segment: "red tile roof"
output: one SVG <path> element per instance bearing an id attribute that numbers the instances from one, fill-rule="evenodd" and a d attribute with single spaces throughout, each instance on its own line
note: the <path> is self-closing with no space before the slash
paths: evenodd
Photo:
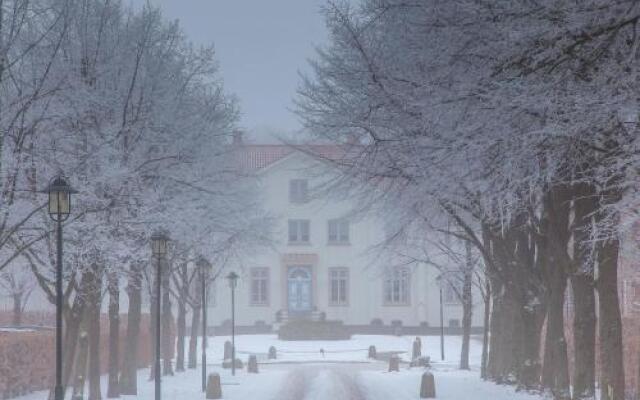
<path id="1" fill-rule="evenodd" d="M 244 144 L 237 146 L 236 150 L 238 157 L 239 164 L 243 168 L 251 170 L 259 170 L 267 167 L 297 151 L 315 156 L 321 159 L 338 160 L 343 153 L 342 147 L 335 145 L 271 145 Z"/>

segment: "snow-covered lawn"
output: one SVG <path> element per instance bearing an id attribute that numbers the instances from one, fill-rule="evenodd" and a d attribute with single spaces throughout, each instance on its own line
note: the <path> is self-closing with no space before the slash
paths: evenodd
<path id="1" fill-rule="evenodd" d="M 500 386 L 482 381 L 476 371 L 464 371 L 435 368 L 433 372 L 436 384 L 436 399 L 448 400 L 540 400 L 539 396 L 516 392 L 512 387 Z M 359 384 L 367 400 L 411 400 L 419 398 L 419 390 L 422 371 L 414 369 L 398 373 L 389 373 L 378 371 L 363 371 L 359 377 Z"/>
<path id="2" fill-rule="evenodd" d="M 378 353 L 391 352 L 400 352 L 400 357 L 405 361 L 410 361 L 412 344 L 415 337 L 409 336 L 363 335 L 354 335 L 351 340 L 339 341 L 279 341 L 276 335 L 246 335 L 236 337 L 237 357 L 245 361 L 252 354 L 257 355 L 260 363 L 272 362 L 281 363 L 304 362 L 326 362 L 331 361 L 354 362 L 375 362 L 367 358 L 369 346 L 374 345 Z M 440 336 L 421 336 L 422 346 L 422 354 L 430 357 L 437 364 L 456 365 L 460 356 L 461 338 L 457 336 L 445 336 L 445 361 L 440 361 Z M 230 340 L 230 336 L 219 336 L 208 339 L 208 360 L 219 363 L 223 360 L 224 342 Z M 470 359 L 472 364 L 479 366 L 481 353 L 481 344 L 478 338 L 473 338 L 470 352 Z M 270 346 L 274 346 L 278 353 L 278 359 L 274 361 L 265 359 Z"/>
<path id="3" fill-rule="evenodd" d="M 239 370 L 234 378 L 229 371 L 220 367 L 223 355 L 224 343 L 229 337 L 210 337 L 208 350 L 209 372 L 221 373 L 223 398 L 231 400 L 415 400 L 419 398 L 420 377 L 424 370 L 419 368 L 409 369 L 407 364 L 402 364 L 400 372 L 388 373 L 386 362 L 367 359 L 368 347 L 373 344 L 379 353 L 388 352 L 401 352 L 401 358 L 409 360 L 413 337 L 405 336 L 357 335 L 347 341 L 279 341 L 275 335 L 246 335 L 236 337 L 237 356 L 246 362 L 250 354 L 257 354 L 260 365 L 260 374 L 248 374 L 243 370 Z M 495 385 L 481 380 L 478 371 L 481 352 L 481 342 L 476 338 L 472 340 L 470 358 L 473 371 L 457 371 L 461 341 L 459 337 L 445 337 L 445 361 L 440 359 L 440 337 L 422 336 L 423 355 L 431 357 L 436 383 L 437 398 L 447 400 L 541 400 L 538 396 L 515 392 L 513 388 Z M 204 399 L 200 388 L 200 368 L 162 378 L 163 399 L 171 400 Z M 124 399 L 152 400 L 154 392 L 153 382 L 148 380 L 149 370 L 140 370 L 139 375 L 139 396 L 123 396 Z M 41 392 L 22 397 L 19 400 L 40 400 L 46 398 L 46 393 Z M 266 356 L 270 346 L 276 347 L 278 354 L 277 360 L 267 360 Z M 102 388 L 106 390 L 106 378 Z"/>
<path id="4" fill-rule="evenodd" d="M 286 369 L 278 370 L 260 371 L 260 374 L 248 374 L 244 371 L 238 369 L 236 377 L 231 376 L 231 371 L 210 366 L 210 372 L 218 372 L 221 376 L 223 394 L 225 399 L 235 400 L 252 399 L 250 400 L 277 399 L 278 392 L 283 385 L 284 378 L 289 374 Z M 204 399 L 205 397 L 201 389 L 201 371 L 199 367 L 195 370 L 188 370 L 182 373 L 177 373 L 173 376 L 163 376 L 162 381 L 162 399 L 167 400 L 181 400 Z M 154 382 L 148 379 L 150 372 L 147 368 L 138 372 L 138 396 L 121 396 L 122 399 L 133 400 L 133 399 L 148 400 L 154 400 Z M 15 399 L 18 400 L 46 400 L 48 392 L 37 392 Z M 102 380 L 103 399 L 106 399 L 107 378 L 103 375 Z M 65 399 L 71 399 L 70 392 Z M 87 398 L 85 389 L 85 399 Z"/>

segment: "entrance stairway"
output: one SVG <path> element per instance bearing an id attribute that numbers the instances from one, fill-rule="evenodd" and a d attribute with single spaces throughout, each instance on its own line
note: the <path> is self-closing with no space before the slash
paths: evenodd
<path id="1" fill-rule="evenodd" d="M 286 310 L 281 310 L 279 313 L 280 317 L 279 320 L 281 324 L 285 324 L 291 321 L 303 320 L 310 321 L 323 321 L 325 314 L 323 312 L 316 310 L 311 311 L 307 313 L 299 314 L 291 314 Z"/>
<path id="2" fill-rule="evenodd" d="M 325 319 L 325 313 L 316 310 L 303 314 L 289 314 L 286 310 L 282 310 L 279 314 L 280 323 L 275 327 L 278 331 L 278 337 L 282 340 L 343 340 L 350 339 L 351 335 L 347 328 L 343 325 L 342 321 L 330 321 Z"/>

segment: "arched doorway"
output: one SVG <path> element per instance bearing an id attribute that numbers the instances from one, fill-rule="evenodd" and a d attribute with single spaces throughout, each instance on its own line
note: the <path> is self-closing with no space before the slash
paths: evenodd
<path id="1" fill-rule="evenodd" d="M 288 270 L 287 280 L 288 282 L 288 310 L 290 314 L 296 315 L 308 313 L 312 311 L 312 275 L 310 266 L 291 266 Z"/>

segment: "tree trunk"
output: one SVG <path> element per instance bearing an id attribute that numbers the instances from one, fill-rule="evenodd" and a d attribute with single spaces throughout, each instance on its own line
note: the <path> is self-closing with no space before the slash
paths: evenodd
<path id="1" fill-rule="evenodd" d="M 190 336 L 188 358 L 188 368 L 193 369 L 197 368 L 197 349 L 198 333 L 200 329 L 200 322 L 201 306 L 199 302 L 195 299 L 196 303 L 192 306 L 192 319 Z"/>
<path id="2" fill-rule="evenodd" d="M 102 271 L 96 266 L 94 266 L 92 286 L 90 297 L 88 329 L 89 335 L 88 341 L 89 349 L 89 364 L 88 368 L 89 388 L 89 400 L 101 400 L 101 386 L 100 377 L 101 373 L 100 364 L 100 317 L 101 305 Z"/>
<path id="3" fill-rule="evenodd" d="M 574 274 L 571 278 L 574 310 L 573 327 L 574 349 L 573 353 L 574 357 L 573 370 L 573 396 L 574 400 L 590 400 L 595 399 L 595 364 L 596 330 L 597 319 L 595 310 L 596 304 L 593 277 L 585 274 Z"/>
<path id="4" fill-rule="evenodd" d="M 487 371 L 489 378 L 499 383 L 518 383 L 523 377 L 529 375 L 527 371 L 536 365 L 537 355 L 532 355 L 529 350 L 531 341 L 537 337 L 538 333 L 534 328 L 537 307 L 532 309 L 532 304 L 540 304 L 538 279 L 535 275 L 534 256 L 526 215 L 521 213 L 506 227 L 497 226 L 493 229 L 483 226 L 483 239 L 486 249 L 490 249 L 491 255 L 486 267 L 492 290 L 492 304 L 493 308 L 491 312 L 489 358 Z"/>
<path id="5" fill-rule="evenodd" d="M 463 370 L 469 370 L 469 353 L 472 317 L 473 308 L 472 289 L 473 267 L 473 262 L 470 242 L 465 242 L 466 258 L 466 267 L 464 272 L 462 292 L 462 305 L 463 309 L 462 326 L 463 331 L 462 340 L 461 356 L 460 361 L 459 368 Z"/>
<path id="6" fill-rule="evenodd" d="M 547 318 L 543 367 L 541 380 L 543 387 L 551 390 L 555 399 L 562 400 L 571 398 L 566 339 L 564 333 L 564 308 L 567 283 L 567 273 L 570 269 L 571 262 L 568 258 L 570 206 L 572 195 L 571 189 L 565 185 L 555 185 L 550 187 L 543 197 L 543 210 L 539 225 L 540 236 L 537 241 L 538 247 L 538 256 L 541 261 L 541 267 L 546 288 Z"/>
<path id="7" fill-rule="evenodd" d="M 559 277 L 557 282 L 549 288 L 551 293 L 548 299 L 546 332 L 542 381 L 543 386 L 552 390 L 555 399 L 565 400 L 570 398 L 567 350 L 566 341 L 564 334 L 564 304 L 566 284 L 566 276 L 562 273 L 558 273 Z M 555 269 L 559 271 L 560 267 Z"/>
<path id="8" fill-rule="evenodd" d="M 83 322 L 81 324 L 80 332 L 78 340 L 78 348 L 75 366 L 75 374 L 73 384 L 72 400 L 82 400 L 84 397 L 84 390 L 86 378 L 88 351 L 88 340 L 87 323 L 88 316 L 86 313 L 83 318 Z"/>
<path id="9" fill-rule="evenodd" d="M 65 309 L 64 318 L 65 328 L 63 348 L 64 349 L 63 372 L 63 392 L 65 392 L 72 375 L 80 331 L 80 327 L 85 311 L 88 306 L 87 299 L 89 292 L 91 274 L 84 272 L 78 287 L 78 292 L 74 299 L 71 309 Z M 49 400 L 54 399 L 54 393 L 52 389 L 49 394 Z"/>
<path id="10" fill-rule="evenodd" d="M 12 294 L 13 303 L 12 324 L 17 327 L 22 326 L 22 316 L 23 308 L 22 301 L 24 294 L 21 292 Z"/>
<path id="11" fill-rule="evenodd" d="M 617 273 L 619 249 L 619 241 L 615 237 L 599 243 L 598 256 L 598 279 L 597 283 L 599 311 L 600 360 L 601 364 L 600 383 L 600 390 L 601 400 L 624 400 L 625 380 L 623 365 L 622 327 L 617 285 Z"/>
<path id="12" fill-rule="evenodd" d="M 502 338 L 505 333 L 504 327 L 505 321 L 508 317 L 504 304 L 502 291 L 504 286 L 497 279 L 493 279 L 491 284 L 492 288 L 492 295 L 491 300 L 492 308 L 491 312 L 488 363 L 487 368 L 488 378 L 496 382 L 501 381 L 502 373 L 501 361 L 503 357 L 504 347 L 502 342 Z"/>
<path id="13" fill-rule="evenodd" d="M 109 306 L 109 350 L 108 371 L 109 375 L 108 380 L 107 398 L 118 398 L 120 394 L 118 374 L 119 370 L 119 337 L 120 333 L 119 312 L 119 280 L 116 272 L 110 272 L 108 276 Z"/>
<path id="14" fill-rule="evenodd" d="M 481 379 L 488 379 L 488 364 L 489 342 L 489 329 L 491 309 L 491 286 L 487 280 L 485 287 L 484 309 L 483 332 L 483 340 L 481 362 Z"/>
<path id="15" fill-rule="evenodd" d="M 120 377 L 120 393 L 124 395 L 137 395 L 137 386 L 138 350 L 140 330 L 142 302 L 141 296 L 142 280 L 142 275 L 138 264 L 132 263 L 127 289 L 129 304 L 127 320 L 127 329 L 124 347 L 122 369 Z"/>
<path id="16" fill-rule="evenodd" d="M 176 367 L 176 371 L 181 372 L 185 371 L 185 346 L 186 324 L 186 295 L 183 290 L 180 294 L 178 300 L 177 330 L 177 346 Z"/>
<path id="17" fill-rule="evenodd" d="M 156 331 L 156 323 L 158 316 L 156 311 L 157 307 L 156 302 L 160 299 L 157 299 L 156 292 L 157 278 L 158 280 L 157 274 L 154 274 L 154 277 L 150 292 L 150 313 L 150 323 L 149 328 L 150 336 L 151 340 L 149 341 L 151 346 L 150 351 L 151 357 L 150 364 L 150 375 L 149 380 L 155 380 L 156 352 L 156 345 L 155 345 L 157 336 Z"/>
<path id="18" fill-rule="evenodd" d="M 517 315 L 518 311 L 509 291 L 505 289 L 505 292 L 494 296 L 494 312 L 492 313 L 490 354 L 489 352 L 490 377 L 498 383 L 515 383 L 513 380 L 517 375 L 516 355 L 518 351 L 516 340 L 522 335 L 522 328 L 518 322 Z"/>
<path id="19" fill-rule="evenodd" d="M 499 343 L 501 332 L 500 326 L 502 317 L 501 296 L 500 294 L 504 285 L 498 275 L 494 262 L 492 251 L 492 245 L 490 227 L 486 224 L 482 224 L 482 238 L 485 251 L 483 255 L 485 259 L 485 273 L 488 284 L 486 285 L 492 289 L 487 294 L 487 301 L 491 305 L 485 305 L 485 321 L 489 318 L 489 323 L 485 325 L 485 332 L 488 326 L 489 333 L 488 338 L 488 351 L 486 363 L 486 378 L 494 381 L 498 381 L 498 361 L 501 351 Z M 487 317 L 486 311 L 488 307 L 491 311 Z"/>
<path id="20" fill-rule="evenodd" d="M 574 232 L 574 264 L 577 268 L 572 271 L 570 278 L 573 296 L 573 338 L 574 342 L 573 383 L 573 400 L 590 400 L 595 399 L 595 363 L 596 329 L 597 320 L 595 307 L 596 307 L 594 278 L 593 246 L 589 243 L 593 214 L 597 205 L 593 198 L 595 190 L 587 185 L 580 185 L 577 189 L 577 195 L 574 201 L 575 219 L 576 228 Z"/>
<path id="21" fill-rule="evenodd" d="M 173 341 L 172 333 L 171 331 L 173 319 L 171 308 L 170 290 L 169 268 L 166 267 L 167 275 L 163 281 L 162 306 L 161 325 L 162 333 L 161 337 L 163 365 L 163 375 L 173 375 L 172 356 L 175 344 Z"/>
<path id="22" fill-rule="evenodd" d="M 545 311 L 545 306 L 541 305 L 525 307 L 521 306 L 520 313 L 523 329 L 519 346 L 521 350 L 518 364 L 519 368 L 518 377 L 518 381 L 519 387 L 528 390 L 534 390 L 539 388 L 540 384 L 540 373 L 541 367 L 540 354 L 541 334 Z"/>

